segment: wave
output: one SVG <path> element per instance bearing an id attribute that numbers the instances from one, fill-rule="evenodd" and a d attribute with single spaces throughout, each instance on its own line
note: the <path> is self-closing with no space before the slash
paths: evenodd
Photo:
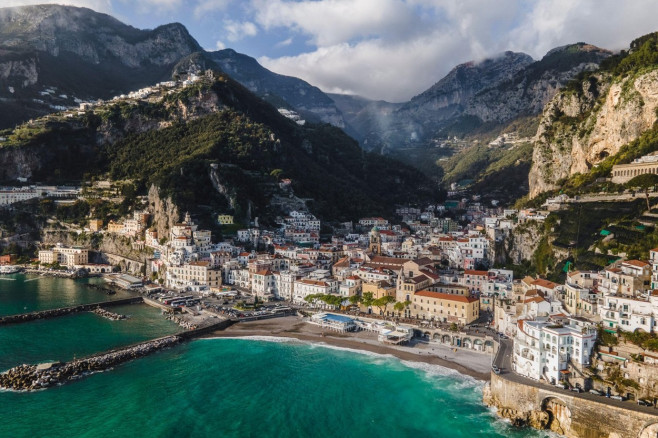
<path id="1" fill-rule="evenodd" d="M 202 338 L 205 339 L 226 339 L 251 340 L 278 343 L 300 344 L 312 347 L 317 347 L 339 351 L 354 353 L 374 359 L 384 360 L 379 364 L 390 363 L 392 362 L 404 365 L 405 367 L 421 371 L 429 378 L 444 377 L 458 378 L 461 384 L 458 389 L 482 387 L 484 382 L 473 377 L 465 375 L 454 369 L 439 365 L 400 359 L 392 354 L 386 354 L 352 348 L 338 346 L 321 342 L 302 340 L 296 338 L 258 335 L 251 336 L 219 337 Z"/>

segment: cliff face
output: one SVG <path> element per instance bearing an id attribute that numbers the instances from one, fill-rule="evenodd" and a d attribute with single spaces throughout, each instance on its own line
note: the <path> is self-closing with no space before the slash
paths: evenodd
<path id="1" fill-rule="evenodd" d="M 181 24 L 175 23 L 161 26 L 153 30 L 140 30 L 124 24 L 109 16 L 84 8 L 55 5 L 39 5 L 22 7 L 0 8 L 0 97 L 2 101 L 0 108 L 0 128 L 11 127 L 18 123 L 64 107 L 77 106 L 80 100 L 104 99 L 159 82 L 170 78 L 173 66 L 182 58 L 202 49 Z"/>
<path id="2" fill-rule="evenodd" d="M 468 104 L 464 114 L 475 116 L 486 122 L 502 122 L 516 118 L 521 114 L 539 114 L 554 95 L 569 81 L 579 73 L 586 70 L 596 70 L 600 62 L 612 53 L 588 44 L 580 43 L 572 45 L 556 48 L 547 53 L 545 57 L 520 71 L 507 81 L 495 87 L 491 87 L 477 94 Z"/>
<path id="3" fill-rule="evenodd" d="M 291 106 L 303 116 L 313 121 L 318 120 L 342 128 L 346 127 L 343 116 L 330 97 L 316 87 L 298 78 L 277 74 L 263 67 L 254 59 L 246 55 L 238 53 L 230 49 L 207 53 L 209 57 L 225 72 L 255 94 L 277 106 L 281 106 L 281 102 L 277 102 L 277 98 L 281 99 L 287 104 Z"/>
<path id="4" fill-rule="evenodd" d="M 612 83 L 608 75 L 602 74 L 580 84 L 580 89 L 576 92 L 560 93 L 545 107 L 538 130 L 533 153 L 533 162 L 529 177 L 530 197 L 535 197 L 541 193 L 558 187 L 557 182 L 561 179 L 579 173 L 585 173 L 608 156 L 616 154 L 624 144 L 636 139 L 656 122 L 658 105 L 658 69 L 637 75 L 633 75 Z"/>
<path id="5" fill-rule="evenodd" d="M 181 216 L 177 206 L 173 202 L 170 197 L 163 199 L 160 195 L 160 191 L 154 184 L 149 188 L 148 195 L 148 209 L 152 216 L 152 227 L 155 228 L 160 239 L 161 238 L 169 236 L 169 232 L 175 224 L 179 222 Z"/>

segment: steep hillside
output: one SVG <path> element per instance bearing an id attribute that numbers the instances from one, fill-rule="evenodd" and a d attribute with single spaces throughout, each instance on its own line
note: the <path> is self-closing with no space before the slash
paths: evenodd
<path id="1" fill-rule="evenodd" d="M 55 111 L 60 107 L 75 105 L 80 100 L 106 98 L 171 78 L 171 68 L 182 58 L 202 49 L 183 26 L 177 23 L 161 26 L 153 30 L 140 30 L 124 24 L 110 16 L 87 9 L 55 5 L 0 8 L 0 98 L 4 101 L 0 108 L 0 127 L 10 127 L 29 118 Z"/>
<path id="2" fill-rule="evenodd" d="M 623 146 L 637 139 L 646 131 L 653 127 L 658 117 L 658 32 L 632 41 L 629 52 L 623 52 L 602 65 L 600 70 L 583 76 L 557 95 L 545 108 L 538 131 L 533 153 L 533 162 L 529 177 L 530 197 L 535 197 L 543 192 L 558 188 L 566 178 L 578 174 L 585 174 L 611 156 L 618 154 Z"/>
<path id="3" fill-rule="evenodd" d="M 131 179 L 143 194 L 153 185 L 160 188 L 161 196 L 171 198 L 181 211 L 189 210 L 211 217 L 221 211 L 231 210 L 242 220 L 258 217 L 267 222 L 280 211 L 272 200 L 288 198 L 291 194 L 278 188 L 279 178 L 290 178 L 295 195 L 306 199 L 311 210 L 328 220 L 347 220 L 370 214 L 390 214 L 396 203 L 434 200 L 437 194 L 436 185 L 412 169 L 390 159 L 372 154 L 364 154 L 357 143 L 338 129 L 327 125 L 300 126 L 280 115 L 277 110 L 225 75 L 216 73 L 172 94 L 166 92 L 142 101 L 125 100 L 97 107 L 83 115 L 59 114 L 0 133 L 6 140 L 0 144 L 0 181 L 8 181 L 20 176 L 36 180 L 57 182 L 109 175 L 112 179 Z"/>
<path id="4" fill-rule="evenodd" d="M 344 128 L 345 123 L 341 114 L 330 97 L 317 88 L 298 78 L 276 74 L 261 66 L 255 59 L 243 54 L 237 53 L 232 48 L 208 53 L 209 58 L 218 64 L 221 69 L 255 94 L 269 102 L 278 105 L 278 100 L 283 100 L 306 119 L 313 121 L 320 121 Z"/>

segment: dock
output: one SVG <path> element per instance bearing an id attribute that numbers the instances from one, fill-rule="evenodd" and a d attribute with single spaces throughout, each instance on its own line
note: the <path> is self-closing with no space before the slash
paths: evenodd
<path id="1" fill-rule="evenodd" d="M 99 307 L 108 307 L 143 303 L 144 301 L 143 297 L 134 297 L 130 298 L 92 303 L 68 307 L 37 311 L 23 314 L 19 314 L 0 317 L 0 326 L 5 325 L 24 323 L 36 320 L 54 318 L 80 312 L 91 311 Z"/>

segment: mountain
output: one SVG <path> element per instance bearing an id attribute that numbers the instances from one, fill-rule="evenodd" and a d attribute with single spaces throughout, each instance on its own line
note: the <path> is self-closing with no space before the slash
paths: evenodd
<path id="1" fill-rule="evenodd" d="M 218 213 L 231 211 L 242 224 L 258 216 L 262 224 L 273 223 L 276 215 L 286 213 L 285 205 L 305 205 L 325 220 L 352 220 L 374 214 L 391 215 L 397 203 L 431 202 L 437 199 L 437 185 L 413 169 L 387 157 L 363 152 L 358 143 L 333 126 L 309 124 L 302 126 L 284 117 L 275 109 L 225 74 L 207 71 L 200 80 L 184 87 L 156 90 L 146 99 L 125 99 L 97 105 L 80 115 L 77 111 L 53 114 L 0 133 L 0 182 L 8 182 L 18 177 L 53 183 L 100 178 L 133 181 L 138 192 L 151 194 L 155 191 L 160 199 L 169 199 L 182 211 L 189 210 L 211 224 Z M 279 186 L 282 178 L 290 179 L 292 192 Z"/>
<path id="2" fill-rule="evenodd" d="M 320 121 L 344 128 L 345 123 L 341 113 L 330 97 L 319 89 L 298 78 L 277 74 L 261 66 L 255 59 L 230 49 L 222 50 L 208 53 L 209 58 L 215 62 L 225 72 L 255 94 L 276 106 L 281 106 L 281 99 L 306 119 L 313 121 Z"/>
<path id="3" fill-rule="evenodd" d="M 586 184 L 595 185 L 595 178 L 608 178 L 613 164 L 630 162 L 634 158 L 658 150 L 658 133 L 656 123 L 658 119 L 658 32 L 633 40 L 629 49 L 607 59 L 598 70 L 582 75 L 558 93 L 546 106 L 542 115 L 533 149 L 532 164 L 529 177 L 530 197 L 534 198 L 545 192 L 562 188 L 580 188 Z"/>
<path id="4" fill-rule="evenodd" d="M 3 103 L 0 107 L 0 127 L 10 127 L 29 118 L 49 113 L 62 107 L 74 105 L 81 100 L 104 99 L 162 81 L 170 79 L 172 67 L 182 58 L 200 50 L 200 46 L 189 34 L 183 25 L 176 23 L 161 26 L 153 30 L 140 30 L 124 24 L 109 15 L 98 13 L 89 9 L 55 5 L 39 5 L 22 7 L 0 8 L 0 98 Z"/>
<path id="5" fill-rule="evenodd" d="M 582 71 L 595 69 L 601 61 L 611 55 L 609 51 L 583 43 L 579 43 L 550 50 L 540 61 L 533 61 L 531 57 L 522 53 L 506 52 L 499 56 L 478 62 L 469 62 L 455 67 L 443 78 L 427 90 L 390 112 L 390 106 L 382 111 L 377 107 L 370 107 L 358 113 L 359 122 L 345 113 L 347 124 L 357 129 L 365 147 L 385 153 L 394 153 L 396 149 L 413 147 L 424 148 L 433 146 L 440 140 L 456 135 L 461 137 L 490 131 L 521 117 L 538 114 L 558 89 Z"/>

